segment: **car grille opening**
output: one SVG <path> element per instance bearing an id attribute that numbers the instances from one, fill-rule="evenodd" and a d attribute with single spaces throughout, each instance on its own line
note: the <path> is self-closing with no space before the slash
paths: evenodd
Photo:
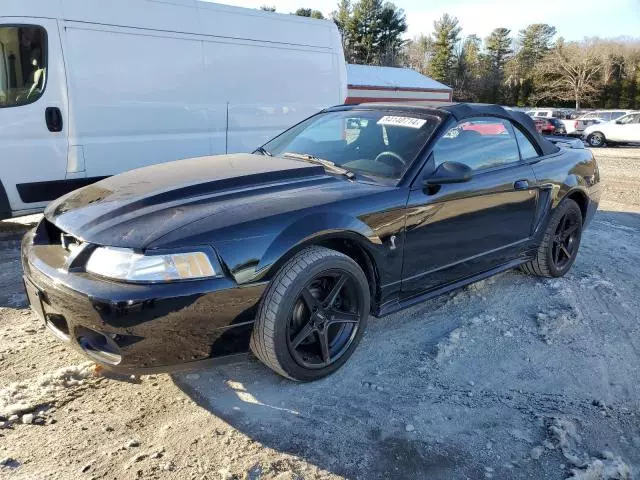
<path id="1" fill-rule="evenodd" d="M 80 246 L 83 242 L 76 237 L 63 231 L 51 222 L 45 219 L 43 222 L 41 231 L 47 239 L 41 239 L 41 241 L 46 240 L 45 244 L 52 245 L 61 245 L 66 251 L 71 251 L 76 247 Z"/>

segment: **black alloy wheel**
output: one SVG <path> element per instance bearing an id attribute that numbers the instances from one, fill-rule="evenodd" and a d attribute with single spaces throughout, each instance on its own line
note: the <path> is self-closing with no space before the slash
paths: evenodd
<path id="1" fill-rule="evenodd" d="M 324 377 L 338 370 L 350 357 L 355 350 L 366 328 L 370 305 L 370 287 L 363 269 L 350 257 L 340 252 L 320 246 L 311 246 L 300 251 L 284 264 L 270 282 L 265 292 L 257 313 L 250 344 L 252 351 L 263 363 L 282 376 L 296 381 L 313 381 Z"/>
<path id="2" fill-rule="evenodd" d="M 582 209 L 573 199 L 565 199 L 554 211 L 549 222 L 535 256 L 532 260 L 522 265 L 521 269 L 526 273 L 544 277 L 562 277 L 570 270 L 577 257 L 582 235 L 583 221 Z"/>
<path id="3" fill-rule="evenodd" d="M 579 243 L 579 236 L 582 223 L 581 215 L 577 215 L 575 210 L 570 210 L 563 216 L 558 224 L 553 240 L 552 249 L 552 256 L 555 267 L 559 270 L 564 270 L 568 263 L 572 263 L 577 254 Z"/>
<path id="4" fill-rule="evenodd" d="M 315 369 L 327 367 L 341 358 L 348 350 L 358 331 L 362 314 L 362 306 L 358 300 L 356 281 L 349 272 L 341 270 L 334 270 L 322 273 L 314 278 L 304 287 L 295 303 L 288 323 L 287 340 L 289 349 L 295 361 L 305 368 Z"/>

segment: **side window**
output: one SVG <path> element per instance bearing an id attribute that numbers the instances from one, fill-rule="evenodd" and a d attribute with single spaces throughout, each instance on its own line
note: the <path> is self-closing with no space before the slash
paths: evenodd
<path id="1" fill-rule="evenodd" d="M 623 112 L 613 112 L 611 115 L 611 120 L 615 120 L 621 117 L 626 113 Z"/>
<path id="2" fill-rule="evenodd" d="M 637 123 L 636 118 L 640 116 L 640 115 L 636 115 L 633 114 L 621 117 L 618 121 L 620 124 L 624 124 Z"/>
<path id="3" fill-rule="evenodd" d="M 47 60 L 46 49 L 47 43 L 45 30 L 38 26 L 0 26 L 0 107 L 13 107 L 35 102 L 42 94 L 46 85 Z"/>
<path id="4" fill-rule="evenodd" d="M 480 117 L 474 119 L 462 121 L 455 127 L 446 132 L 436 145 L 433 152 L 436 166 L 448 161 L 463 163 L 475 170 L 485 169 L 516 162 L 520 160 L 518 147 L 511 124 L 506 120 L 490 117 Z"/>
<path id="5" fill-rule="evenodd" d="M 601 121 L 607 121 L 611 120 L 611 113 L 609 112 L 606 112 L 599 114 L 598 117 Z"/>
<path id="6" fill-rule="evenodd" d="M 529 139 L 516 127 L 514 127 L 515 136 L 520 149 L 520 152 L 522 160 L 526 160 L 536 158 L 540 155 Z"/>

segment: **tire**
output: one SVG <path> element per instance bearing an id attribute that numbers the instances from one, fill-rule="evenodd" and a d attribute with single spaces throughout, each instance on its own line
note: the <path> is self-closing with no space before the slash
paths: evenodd
<path id="1" fill-rule="evenodd" d="M 250 342 L 250 349 L 263 363 L 280 375 L 295 381 L 313 381 L 324 377 L 336 371 L 349 359 L 359 342 L 366 327 L 370 304 L 369 286 L 365 274 L 356 262 L 342 253 L 319 246 L 312 246 L 299 252 L 281 268 L 270 283 L 261 302 L 255 322 Z M 331 299 L 332 294 L 337 290 L 336 297 Z"/>
<path id="2" fill-rule="evenodd" d="M 577 256 L 581 239 L 583 224 L 582 212 L 576 201 L 566 198 L 556 209 L 552 216 L 541 243 L 533 260 L 521 266 L 521 270 L 527 274 L 552 278 L 562 277 L 570 270 Z M 561 240 L 561 234 L 564 235 L 568 230 L 562 230 L 566 224 L 570 229 L 576 227 L 569 237 L 565 238 L 564 249 L 557 244 Z M 568 220 L 569 224 L 563 223 Z"/>
<path id="3" fill-rule="evenodd" d="M 597 131 L 588 135 L 586 140 L 589 146 L 594 148 L 598 148 L 604 146 L 606 142 L 606 138 L 602 132 Z"/>

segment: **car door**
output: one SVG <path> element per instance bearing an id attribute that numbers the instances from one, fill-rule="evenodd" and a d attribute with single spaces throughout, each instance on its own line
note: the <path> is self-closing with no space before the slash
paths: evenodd
<path id="1" fill-rule="evenodd" d="M 607 130 L 605 133 L 606 138 L 611 141 L 626 142 L 640 142 L 640 124 L 639 122 L 640 114 L 630 114 L 620 118 L 614 122 L 607 125 Z"/>
<path id="2" fill-rule="evenodd" d="M 470 277 L 511 261 L 523 250 L 531 236 L 536 209 L 537 185 L 533 170 L 527 161 L 539 154 L 521 130 L 515 130 L 509 121 L 497 118 L 479 117 L 460 122 L 438 140 L 422 174 L 412 188 L 408 199 L 406 238 L 403 271 L 402 294 L 406 298 Z M 473 178 L 467 182 L 425 187 L 422 180 L 444 162 L 459 162 L 473 168 Z M 516 136 L 526 143 L 520 150 Z"/>
<path id="3" fill-rule="evenodd" d="M 48 19 L 14 18 L 0 19 L 0 158 L 2 162 L 0 177 L 13 212 L 37 210 L 61 194 L 58 190 L 65 182 L 67 176 L 68 138 L 67 133 L 68 119 L 66 79 L 57 21 Z"/>
<path id="4" fill-rule="evenodd" d="M 630 123 L 629 133 L 626 140 L 627 142 L 640 143 L 640 113 L 635 113 L 634 117 Z"/>

